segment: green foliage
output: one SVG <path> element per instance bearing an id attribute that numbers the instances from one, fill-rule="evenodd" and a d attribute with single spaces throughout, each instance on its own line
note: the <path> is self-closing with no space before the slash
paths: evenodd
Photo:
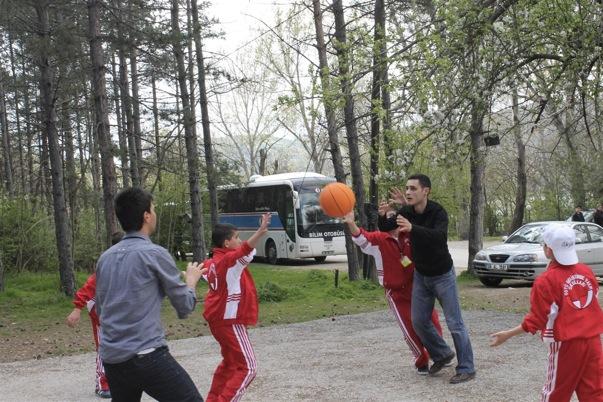
<path id="1" fill-rule="evenodd" d="M 56 246 L 54 240 L 54 229 L 52 217 L 38 205 L 33 204 L 24 199 L 14 199 L 0 198 L 0 245 L 3 251 L 3 260 L 7 273 L 20 272 L 24 270 L 41 271 L 58 264 Z"/>
<path id="2" fill-rule="evenodd" d="M 288 298 L 288 290 L 274 283 L 268 281 L 261 284 L 257 289 L 258 297 L 260 302 L 279 302 L 284 300 Z"/>
<path id="3" fill-rule="evenodd" d="M 58 273 L 35 272 L 10 273 L 6 278 L 6 292 L 0 292 L 0 309 L 3 313 L 0 320 L 20 321 L 27 320 L 45 322 L 62 321 L 63 316 L 67 315 L 72 308 L 71 299 L 61 292 Z M 79 272 L 76 276 L 77 287 L 81 286 L 90 274 Z"/>
<path id="4" fill-rule="evenodd" d="M 313 269 L 308 272 L 307 276 L 307 280 L 310 281 L 318 281 L 323 282 L 321 281 L 326 281 L 328 277 L 326 272 L 321 270 L 315 270 Z"/>
<path id="5" fill-rule="evenodd" d="M 477 282 L 478 280 L 477 276 L 471 273 L 467 270 L 460 272 L 462 273 L 457 276 L 457 283 L 468 283 Z"/>

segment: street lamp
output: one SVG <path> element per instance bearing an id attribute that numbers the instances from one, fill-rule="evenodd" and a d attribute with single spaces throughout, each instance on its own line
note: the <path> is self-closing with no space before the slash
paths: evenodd
<path id="1" fill-rule="evenodd" d="M 532 208 L 531 205 L 528 204 L 526 207 L 527 215 L 527 222 L 525 223 L 529 223 L 531 221 L 530 212 Z"/>

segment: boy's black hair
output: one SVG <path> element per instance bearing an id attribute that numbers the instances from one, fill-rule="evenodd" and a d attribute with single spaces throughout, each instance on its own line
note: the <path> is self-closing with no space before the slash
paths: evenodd
<path id="1" fill-rule="evenodd" d="M 417 173 L 419 174 L 414 174 L 410 176 L 409 176 L 407 180 L 418 180 L 421 186 L 431 188 L 431 182 L 429 177 L 423 174 Z"/>
<path id="2" fill-rule="evenodd" d="M 131 188 L 127 188 L 119 192 L 115 198 L 115 211 L 119 222 L 122 228 L 126 232 L 137 231 L 141 229 L 144 221 L 144 212 L 150 212 L 153 199 L 152 195 L 147 191 L 140 188 L 133 187 Z"/>
<path id="3" fill-rule="evenodd" d="M 224 247 L 224 242 L 232 238 L 234 233 L 237 229 L 237 227 L 231 224 L 216 224 L 212 232 L 212 242 L 214 247 L 220 248 Z"/>

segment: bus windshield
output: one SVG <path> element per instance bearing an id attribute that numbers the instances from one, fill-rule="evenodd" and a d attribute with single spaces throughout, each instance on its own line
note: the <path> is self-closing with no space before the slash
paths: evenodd
<path id="1" fill-rule="evenodd" d="M 319 204 L 319 193 L 313 192 L 303 192 L 299 193 L 300 199 L 301 223 L 305 230 L 315 225 L 326 224 L 341 223 L 340 219 L 330 217 L 324 213 Z"/>
<path id="2" fill-rule="evenodd" d="M 308 183 L 299 188 L 299 193 L 298 226 L 298 232 L 301 237 L 331 237 L 344 235 L 342 221 L 337 218 L 332 218 L 325 214 L 320 206 L 319 201 L 320 189 L 327 183 L 313 184 Z"/>

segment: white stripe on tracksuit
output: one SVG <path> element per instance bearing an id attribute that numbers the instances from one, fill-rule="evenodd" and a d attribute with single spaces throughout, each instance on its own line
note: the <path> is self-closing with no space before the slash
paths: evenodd
<path id="1" fill-rule="evenodd" d="M 388 301 L 390 309 L 393 313 L 396 318 L 401 329 L 403 333 L 403 336 L 413 355 L 415 362 L 421 355 L 421 349 L 414 341 L 411 337 L 402 318 L 392 297 L 391 296 L 391 290 L 387 288 L 386 293 L 386 297 Z"/>
<path id="2" fill-rule="evenodd" d="M 257 372 L 257 364 L 253 349 L 249 339 L 246 327 L 244 325 L 234 324 L 233 329 L 239 343 L 240 348 L 244 355 L 247 365 L 248 372 L 244 380 L 235 394 L 232 400 L 234 402 L 240 401 L 247 387 L 255 377 Z"/>
<path id="3" fill-rule="evenodd" d="M 101 378 L 105 376 L 104 366 L 103 365 L 98 348 L 97 347 L 96 356 L 96 377 L 95 381 L 96 383 L 96 390 L 103 390 L 103 387 L 101 383 Z M 100 345 L 101 335 L 101 330 L 100 326 L 97 326 L 96 328 L 97 334 L 97 338 Z"/>
<path id="4" fill-rule="evenodd" d="M 562 342 L 550 342 L 549 345 L 549 352 L 547 373 L 546 382 L 542 389 L 541 402 L 548 402 L 552 393 L 555 389 L 557 373 L 559 352 Z"/>

